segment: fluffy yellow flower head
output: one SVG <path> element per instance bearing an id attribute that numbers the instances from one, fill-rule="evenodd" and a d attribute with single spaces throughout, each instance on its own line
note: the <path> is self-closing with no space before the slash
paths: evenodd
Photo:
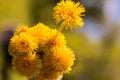
<path id="1" fill-rule="evenodd" d="M 45 46 L 53 48 L 54 47 L 60 47 L 64 45 L 66 45 L 66 41 L 64 35 L 55 29 L 51 29 L 50 32 L 49 36 L 46 42 Z"/>
<path id="2" fill-rule="evenodd" d="M 71 69 L 71 67 L 74 63 L 75 57 L 73 52 L 70 48 L 66 47 L 65 47 L 58 49 L 56 52 L 56 54 L 55 52 L 51 58 L 51 62 L 50 62 L 52 65 L 52 69 L 53 69 L 57 72 L 61 72 L 65 73 L 70 71 Z"/>
<path id="3" fill-rule="evenodd" d="M 61 26 L 59 27 L 63 27 L 61 28 L 65 27 L 65 29 L 72 29 L 80 27 L 84 25 L 83 19 L 80 17 L 84 15 L 82 13 L 86 12 L 85 11 L 85 7 L 84 9 L 83 4 L 82 6 L 79 2 L 75 3 L 74 1 L 70 0 L 61 0 L 63 1 L 59 1 L 61 2 L 57 4 L 58 5 L 54 7 L 53 19 L 54 18 L 56 22 L 57 23 L 61 23 Z"/>
<path id="4" fill-rule="evenodd" d="M 19 56 L 21 55 L 17 56 L 14 56 L 12 61 L 13 67 L 15 70 L 28 77 L 32 77 L 38 74 L 40 69 L 42 68 L 41 60 L 38 58 L 38 56 L 33 53 L 34 54 L 30 53 L 28 54 L 30 55 L 24 56 Z"/>
<path id="5" fill-rule="evenodd" d="M 47 39 L 50 34 L 49 34 L 51 29 L 47 26 L 42 23 L 38 23 L 38 24 L 30 28 L 30 31 L 29 29 L 28 34 L 30 34 L 32 36 L 36 37 L 38 40 L 38 44 L 43 44 Z"/>
<path id="6" fill-rule="evenodd" d="M 14 34 L 14 35 L 18 35 L 23 32 L 27 32 L 29 30 L 28 26 L 23 26 L 25 25 L 18 27 Z"/>
<path id="7" fill-rule="evenodd" d="M 71 69 L 71 67 L 74 63 L 75 57 L 73 51 L 69 48 L 65 46 L 63 47 L 50 50 L 50 52 L 44 56 L 43 61 L 46 63 L 43 63 L 43 66 L 46 67 L 47 65 L 48 68 L 47 69 L 54 72 L 65 73 L 70 71 Z"/>
<path id="8" fill-rule="evenodd" d="M 38 44 L 37 46 L 36 39 L 35 38 L 23 32 L 18 35 L 14 35 L 10 40 L 10 41 L 9 45 L 8 50 L 11 55 L 15 55 L 19 54 L 28 53 L 34 51 L 36 48 L 37 50 Z"/>

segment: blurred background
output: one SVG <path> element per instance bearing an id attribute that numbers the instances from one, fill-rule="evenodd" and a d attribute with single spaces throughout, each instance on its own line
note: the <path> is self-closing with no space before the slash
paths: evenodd
<path id="1" fill-rule="evenodd" d="M 76 60 L 74 66 L 72 66 L 72 71 L 68 74 L 63 75 L 63 80 L 120 80 L 120 4 L 119 6 L 120 0 L 73 0 L 75 1 L 79 1 L 85 6 L 86 10 L 85 16 L 83 17 L 85 24 L 83 27 L 76 30 L 70 31 L 66 31 L 64 30 L 63 32 L 65 35 L 67 41 L 67 45 L 73 49 L 75 53 L 76 57 Z M 9 40 L 13 34 L 13 33 L 17 27 L 23 24 L 32 26 L 38 23 L 39 22 L 41 22 L 51 27 L 52 28 L 57 28 L 57 26 L 52 18 L 53 7 L 54 7 L 59 0 L 0 0 L 0 80 L 27 80 L 27 78 L 26 77 L 21 75 L 12 69 L 11 64 L 11 57 L 8 53 L 7 48 L 8 50 L 8 46 Z"/>

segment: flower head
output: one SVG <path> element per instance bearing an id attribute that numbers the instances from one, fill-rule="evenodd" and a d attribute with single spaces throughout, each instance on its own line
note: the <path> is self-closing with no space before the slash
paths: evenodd
<path id="1" fill-rule="evenodd" d="M 14 35 L 18 35 L 23 32 L 27 32 L 29 30 L 28 26 L 23 26 L 25 25 L 21 26 L 18 28 L 17 29 L 14 34 Z"/>
<path id="2" fill-rule="evenodd" d="M 74 64 L 75 56 L 72 50 L 69 48 L 65 46 L 64 47 L 58 48 L 57 47 L 55 51 L 55 49 L 51 50 L 50 51 L 49 53 L 44 56 L 43 61 L 46 63 L 43 63 L 44 69 L 47 65 L 48 68 L 47 69 L 54 72 L 58 72 L 62 74 L 70 71 L 71 70 L 71 66 Z M 52 54 L 49 54 L 50 53 Z"/>
<path id="3" fill-rule="evenodd" d="M 49 36 L 46 42 L 45 46 L 50 47 L 48 48 L 53 48 L 54 46 L 54 48 L 58 47 L 62 47 L 62 46 L 66 45 L 66 41 L 64 35 L 56 30 L 57 29 L 51 29 L 50 32 Z"/>
<path id="4" fill-rule="evenodd" d="M 49 34 L 51 29 L 47 26 L 42 23 L 38 23 L 38 24 L 30 28 L 30 31 L 29 29 L 28 34 L 30 34 L 32 36 L 36 37 L 38 40 L 38 44 L 43 44 L 47 39 L 50 34 Z"/>
<path id="5" fill-rule="evenodd" d="M 25 33 L 20 33 L 20 35 L 14 35 L 11 39 L 10 41 L 8 50 L 11 55 L 21 54 L 26 53 L 33 52 L 36 48 L 37 50 L 38 44 L 37 46 L 36 39 L 34 37 L 29 35 Z"/>
<path id="6" fill-rule="evenodd" d="M 75 3 L 74 1 L 70 0 L 61 0 L 63 1 L 59 1 L 61 2 L 57 4 L 58 5 L 54 7 L 54 10 L 53 17 L 56 21 L 56 23 L 60 23 L 61 21 L 61 26 L 59 27 L 65 27 L 65 29 L 72 29 L 80 27 L 84 25 L 83 19 L 80 17 L 84 15 L 82 13 L 86 12 L 85 11 L 85 7 L 84 9 L 83 4 L 82 6 L 79 2 Z"/>
<path id="7" fill-rule="evenodd" d="M 65 73 L 70 71 L 71 69 L 71 67 L 74 63 L 75 57 L 73 52 L 70 48 L 66 47 L 59 49 L 55 54 L 54 52 L 52 59 L 51 57 L 52 61 L 51 59 L 51 63 L 53 66 L 51 67 L 53 67 L 55 71 L 60 72 L 61 72 Z"/>
<path id="8" fill-rule="evenodd" d="M 19 56 L 21 55 L 17 56 L 14 56 L 12 61 L 13 67 L 13 68 L 22 74 L 28 77 L 32 77 L 38 74 L 40 69 L 42 68 L 41 60 L 40 60 L 36 54 L 29 53 L 29 55 L 25 56 Z"/>

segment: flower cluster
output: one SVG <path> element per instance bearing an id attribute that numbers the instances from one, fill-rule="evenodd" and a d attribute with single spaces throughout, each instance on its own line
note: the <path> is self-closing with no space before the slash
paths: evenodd
<path id="1" fill-rule="evenodd" d="M 56 79 L 61 75 L 64 73 L 68 72 L 71 70 L 71 66 L 73 65 L 75 58 L 73 51 L 68 47 L 66 46 L 66 42 L 65 38 L 63 34 L 54 29 L 51 29 L 42 23 L 40 23 L 36 25 L 36 26 L 28 28 L 27 26 L 22 26 L 17 29 L 10 41 L 9 46 L 9 52 L 13 57 L 12 62 L 13 66 L 15 69 L 16 70 L 22 74 L 28 77 L 34 77 L 39 80 L 49 80 L 47 79 L 51 80 Z"/>
<path id="2" fill-rule="evenodd" d="M 32 27 L 25 26 L 21 26 L 15 31 L 13 36 L 10 40 L 9 44 L 8 49 L 10 55 L 13 56 L 12 61 L 13 68 L 20 73 L 28 77 L 29 78 L 33 78 L 36 80 L 56 80 L 62 75 L 65 73 L 67 73 L 71 70 L 71 66 L 74 64 L 75 56 L 73 51 L 66 45 L 66 41 L 64 36 L 61 32 L 62 28 L 57 30 L 56 29 L 52 29 L 42 23 L 38 23 L 38 24 Z M 54 9 L 55 11 L 53 17 L 56 19 L 57 23 L 62 21 L 61 25 L 65 27 L 67 29 L 71 28 L 70 29 L 74 28 L 78 26 L 82 26 L 83 25 L 83 21 L 82 20 L 79 16 L 83 15 L 82 14 L 85 10 L 83 6 L 79 6 L 80 4 L 81 3 L 76 3 L 70 0 L 65 0 L 67 1 L 62 0 L 61 2 L 57 4 L 57 5 Z"/>

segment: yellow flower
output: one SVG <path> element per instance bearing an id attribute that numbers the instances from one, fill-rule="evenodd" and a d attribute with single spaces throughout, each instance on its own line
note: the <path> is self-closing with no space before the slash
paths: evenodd
<path id="1" fill-rule="evenodd" d="M 20 55 L 18 56 L 14 56 L 12 61 L 13 67 L 14 69 L 23 75 L 24 75 L 28 77 L 32 77 L 38 74 L 40 69 L 42 68 L 42 64 L 40 59 L 39 59 L 37 55 L 36 56 L 34 52 L 33 54 L 31 53 L 30 53 L 26 56 L 20 56 Z"/>
<path id="2" fill-rule="evenodd" d="M 51 28 L 50 33 L 45 45 L 47 47 L 52 48 L 55 47 L 53 48 L 60 47 L 66 45 L 66 41 L 64 35 L 56 30 L 57 29 L 52 29 Z"/>
<path id="3" fill-rule="evenodd" d="M 64 47 L 60 49 L 55 53 L 54 52 L 53 57 L 51 63 L 53 64 L 53 68 L 57 71 L 59 71 L 65 73 L 70 71 L 71 70 L 71 66 L 74 64 L 75 56 L 73 51 L 68 47 Z"/>
<path id="4" fill-rule="evenodd" d="M 60 29 L 61 28 L 65 27 L 65 29 L 74 29 L 80 27 L 84 25 L 83 19 L 80 17 L 84 15 L 82 13 L 86 12 L 85 11 L 85 7 L 84 9 L 83 4 L 82 6 L 79 2 L 75 3 L 74 1 L 70 0 L 61 0 L 63 1 L 59 1 L 61 2 L 57 4 L 58 5 L 54 7 L 54 10 L 53 17 L 56 21 L 56 23 L 61 23 Z"/>
<path id="5" fill-rule="evenodd" d="M 65 46 L 64 47 L 58 48 L 55 49 L 57 50 L 49 51 L 51 52 L 45 55 L 44 56 L 43 61 L 46 63 L 43 63 L 44 69 L 47 65 L 47 69 L 54 72 L 58 72 L 62 74 L 70 71 L 71 70 L 71 66 L 74 64 L 75 56 L 72 50 L 69 48 Z M 53 54 L 50 54 L 51 53 Z"/>
<path id="6" fill-rule="evenodd" d="M 27 34 L 22 32 L 21 35 L 20 33 L 18 37 L 18 35 L 14 35 L 10 40 L 9 46 L 8 50 L 11 55 L 15 55 L 19 54 L 28 53 L 34 51 L 36 48 L 37 50 L 38 44 L 36 43 L 36 39 L 33 37 Z"/>
<path id="7" fill-rule="evenodd" d="M 29 30 L 28 26 L 21 26 L 18 28 L 17 29 L 14 34 L 14 35 L 18 35 L 23 32 L 27 32 Z"/>
<path id="8" fill-rule="evenodd" d="M 38 23 L 38 24 L 30 28 L 30 29 L 28 33 L 29 34 L 32 36 L 36 37 L 38 40 L 38 44 L 43 44 L 47 39 L 49 35 L 50 29 L 50 28 L 42 23 Z"/>

